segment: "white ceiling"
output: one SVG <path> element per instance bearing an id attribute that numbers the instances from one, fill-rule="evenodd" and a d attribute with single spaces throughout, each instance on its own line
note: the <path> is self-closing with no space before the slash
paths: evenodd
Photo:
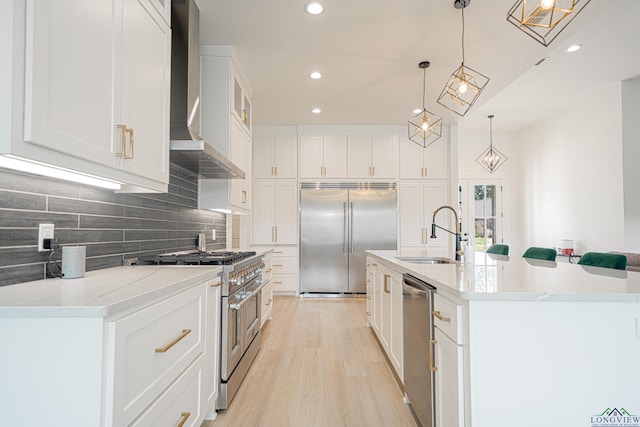
<path id="1" fill-rule="evenodd" d="M 431 66 L 427 71 L 427 110 L 444 117 L 445 123 L 460 122 L 460 118 L 436 102 L 447 78 L 461 64 L 461 12 L 453 7 L 454 0 L 322 0 L 326 11 L 320 16 L 310 16 L 302 10 L 306 0 L 197 0 L 201 13 L 201 45 L 232 45 L 253 92 L 254 125 L 402 125 L 422 103 L 422 71 L 417 66 L 421 60 L 430 60 Z M 640 0 L 592 0 L 559 37 L 547 49 L 506 21 L 506 12 L 516 0 L 473 0 L 465 10 L 465 64 L 488 76 L 491 80 L 477 102 L 462 120 L 469 125 L 486 126 L 486 114 L 494 114 L 511 127 L 523 127 L 582 95 L 585 85 L 592 86 L 640 75 L 640 25 L 636 24 L 640 11 Z M 572 43 L 583 43 L 583 49 L 571 55 L 563 50 Z M 309 72 L 318 70 L 324 77 L 319 80 L 309 79 Z M 322 108 L 320 115 L 310 113 L 313 107 Z M 539 66 L 532 65 L 544 57 L 550 58 Z"/>

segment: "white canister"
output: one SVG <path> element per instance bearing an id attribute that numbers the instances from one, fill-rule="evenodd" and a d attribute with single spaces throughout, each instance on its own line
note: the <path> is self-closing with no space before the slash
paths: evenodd
<path id="1" fill-rule="evenodd" d="M 79 278 L 84 277 L 86 265 L 86 246 L 62 246 L 62 276 L 64 279 Z"/>
<path id="2" fill-rule="evenodd" d="M 474 263 L 475 259 L 475 249 L 474 245 L 465 245 L 464 248 L 464 253 L 463 257 L 464 263 Z"/>

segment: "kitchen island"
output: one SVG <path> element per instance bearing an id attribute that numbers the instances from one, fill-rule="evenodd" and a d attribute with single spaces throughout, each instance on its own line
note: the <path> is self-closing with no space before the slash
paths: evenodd
<path id="1" fill-rule="evenodd" d="M 2 425 L 92 426 L 151 425 L 176 425 L 183 421 L 185 426 L 199 426 L 217 398 L 220 320 L 220 266 L 128 266 L 93 271 L 78 279 L 50 279 L 0 287 L 0 365 Z"/>
<path id="2" fill-rule="evenodd" d="M 464 426 L 483 427 L 510 426 L 586 426 L 607 425 L 618 412 L 627 417 L 621 425 L 640 426 L 640 273 L 524 259 L 518 256 L 504 257 L 477 252 L 472 263 L 421 264 L 399 260 L 397 251 L 368 251 L 369 322 L 379 339 L 399 377 L 403 379 L 402 328 L 402 274 L 409 274 L 435 287 L 433 361 L 435 372 L 435 411 L 437 427 Z"/>

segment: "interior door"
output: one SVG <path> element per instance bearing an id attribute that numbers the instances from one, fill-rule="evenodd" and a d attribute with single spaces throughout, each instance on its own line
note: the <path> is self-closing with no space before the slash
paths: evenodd
<path id="1" fill-rule="evenodd" d="M 350 190 L 349 195 L 348 221 L 349 225 L 348 247 L 349 251 L 349 281 L 348 292 L 366 293 L 366 254 L 365 250 L 397 250 L 396 205 L 396 190 Z"/>
<path id="2" fill-rule="evenodd" d="M 301 190 L 300 209 L 300 292 L 323 292 L 332 293 L 347 292 L 348 288 L 348 232 L 347 216 L 348 204 L 348 190 L 313 190 Z"/>

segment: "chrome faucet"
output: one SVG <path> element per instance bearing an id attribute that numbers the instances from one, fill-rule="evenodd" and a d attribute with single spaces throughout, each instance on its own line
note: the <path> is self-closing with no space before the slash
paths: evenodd
<path id="1" fill-rule="evenodd" d="M 457 212 L 452 206 L 445 205 L 436 209 L 433 213 L 431 238 L 436 238 L 436 227 L 451 234 L 455 235 L 456 239 L 455 258 L 457 262 L 462 260 L 463 251 L 461 247 L 462 236 L 461 233 L 461 225 L 459 221 Z M 452 211 L 454 215 L 455 219 L 455 232 L 449 230 L 439 226 L 435 223 L 435 219 L 438 212 L 443 209 L 448 209 Z"/>

